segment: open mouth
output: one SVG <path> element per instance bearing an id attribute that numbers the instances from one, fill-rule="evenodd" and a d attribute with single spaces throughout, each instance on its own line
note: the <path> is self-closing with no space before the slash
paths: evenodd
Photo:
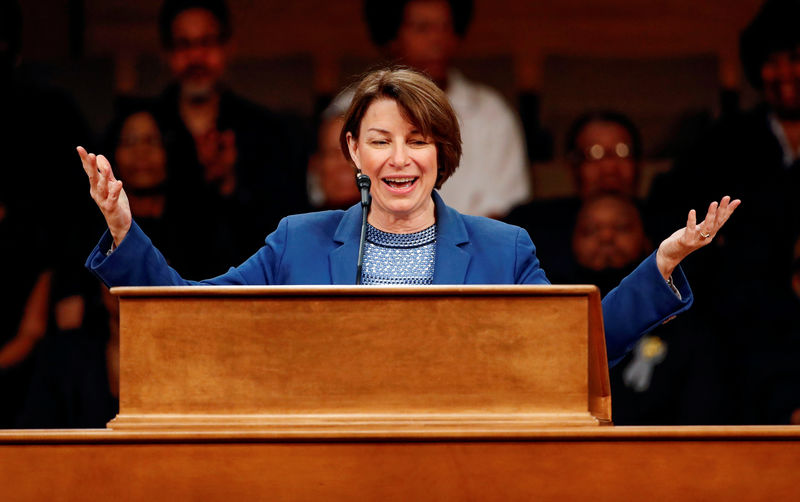
<path id="1" fill-rule="evenodd" d="M 403 190 L 411 188 L 417 181 L 420 177 L 404 177 L 402 178 L 382 178 L 382 182 L 391 188 L 395 190 Z"/>

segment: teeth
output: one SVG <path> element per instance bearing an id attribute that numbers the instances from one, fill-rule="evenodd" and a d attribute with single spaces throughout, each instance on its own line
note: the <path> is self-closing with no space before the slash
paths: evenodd
<path id="1" fill-rule="evenodd" d="M 407 183 L 412 181 L 416 178 L 413 177 L 409 177 L 411 178 L 396 178 L 388 179 L 387 177 L 386 181 L 390 183 Z"/>

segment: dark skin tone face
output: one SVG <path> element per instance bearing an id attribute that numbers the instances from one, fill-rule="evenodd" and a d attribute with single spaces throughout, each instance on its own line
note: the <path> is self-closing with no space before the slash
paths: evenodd
<path id="1" fill-rule="evenodd" d="M 221 26 L 212 13 L 204 9 L 192 8 L 182 12 L 175 17 L 172 24 L 173 45 L 168 54 L 168 63 L 173 75 L 180 82 L 183 93 L 195 99 L 203 99 L 214 92 L 217 84 L 225 70 L 227 61 L 227 48 L 221 39 Z"/>
<path id="2" fill-rule="evenodd" d="M 457 48 L 459 40 L 454 29 L 451 10 L 448 2 L 436 0 L 415 0 L 408 3 L 405 7 L 403 21 L 398 31 L 397 38 L 390 43 L 390 50 L 394 58 L 400 59 L 403 63 L 427 73 L 440 87 L 444 88 L 447 80 L 447 72 Z"/>
<path id="3" fill-rule="evenodd" d="M 580 212 L 573 236 L 573 252 L 578 263 L 582 266 L 592 270 L 599 271 L 609 268 L 620 268 L 626 266 L 639 259 L 647 245 L 642 223 L 637 210 L 632 204 L 615 197 L 601 197 L 588 203 Z"/>
<path id="4" fill-rule="evenodd" d="M 587 124 L 581 131 L 577 138 L 576 145 L 580 159 L 573 168 L 580 197 L 585 200 L 598 193 L 612 192 L 631 197 L 636 195 L 638 176 L 638 167 L 632 151 L 632 138 L 625 128 L 615 122 L 595 121 Z"/>

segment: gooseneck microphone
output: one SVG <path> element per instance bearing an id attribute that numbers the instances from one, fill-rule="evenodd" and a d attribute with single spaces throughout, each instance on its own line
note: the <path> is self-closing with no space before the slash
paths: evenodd
<path id="1" fill-rule="evenodd" d="M 367 175 L 359 173 L 356 178 L 356 183 L 361 195 L 362 219 L 357 266 L 356 284 L 360 286 L 362 277 L 363 259 L 366 238 L 367 222 L 367 218 L 371 202 L 371 197 L 370 193 L 371 181 Z"/>

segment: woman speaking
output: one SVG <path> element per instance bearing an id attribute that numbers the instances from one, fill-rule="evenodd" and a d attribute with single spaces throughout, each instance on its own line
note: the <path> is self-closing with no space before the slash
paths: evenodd
<path id="1" fill-rule="evenodd" d="M 360 279 L 361 284 L 545 284 L 549 282 L 539 264 L 532 241 L 523 229 L 489 219 L 463 215 L 445 205 L 436 191 L 456 170 L 462 150 L 457 118 L 444 93 L 424 75 L 408 69 L 394 68 L 367 73 L 356 89 L 341 132 L 341 147 L 358 172 L 369 177 L 371 198 Z M 109 286 L 202 285 L 286 285 L 353 284 L 356 280 L 362 222 L 360 204 L 345 211 L 326 211 L 285 217 L 266 239 L 265 245 L 244 263 L 222 275 L 199 283 L 184 280 L 167 262 L 133 220 L 122 183 L 115 178 L 108 160 L 77 148 L 91 185 L 91 195 L 104 215 L 108 228 L 85 265 Z M 695 210 L 689 212 L 687 224 L 662 242 L 656 251 L 602 300 L 608 356 L 612 361 L 621 357 L 644 333 L 692 305 L 692 293 L 678 264 L 690 253 L 710 242 L 741 201 L 726 198 L 710 204 L 705 220 L 697 224 Z"/>

